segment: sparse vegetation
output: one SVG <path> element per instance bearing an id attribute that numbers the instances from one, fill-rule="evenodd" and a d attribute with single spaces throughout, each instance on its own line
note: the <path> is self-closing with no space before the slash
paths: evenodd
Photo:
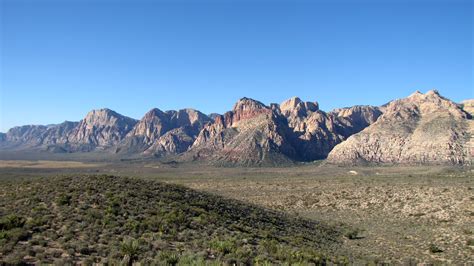
<path id="1" fill-rule="evenodd" d="M 429 245 L 429 251 L 432 253 L 439 253 L 443 252 L 443 250 L 437 246 L 438 245 L 432 243 L 432 244 Z"/>
<path id="2" fill-rule="evenodd" d="M 109 176 L 97 176 L 53 177 L 24 181 L 1 181 L 0 208 L 0 261 L 7 263 L 90 263 L 131 264 L 135 263 L 173 265 L 220 263 L 237 264 L 288 263 L 324 263 L 328 261 L 344 261 L 324 254 L 336 252 L 340 246 L 340 234 L 331 227 L 299 218 L 293 218 L 277 212 L 195 191 L 179 186 L 150 181 Z"/>

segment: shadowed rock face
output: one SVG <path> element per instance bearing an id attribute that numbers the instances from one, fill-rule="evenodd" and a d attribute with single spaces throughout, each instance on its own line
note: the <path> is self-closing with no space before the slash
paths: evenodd
<path id="1" fill-rule="evenodd" d="M 329 152 L 338 144 L 343 141 L 349 136 L 360 131 L 368 125 L 376 121 L 382 112 L 377 107 L 365 106 L 357 106 L 346 108 L 338 109 L 328 114 L 318 109 L 318 102 L 302 102 L 299 98 L 295 97 L 282 103 L 280 106 L 281 113 L 286 117 L 289 127 L 293 131 L 289 133 L 292 144 L 297 152 L 296 160 L 305 161 L 311 161 L 326 158 Z"/>
<path id="2" fill-rule="evenodd" d="M 468 114 L 461 109 L 457 104 L 440 96 L 437 91 L 430 91 L 425 94 L 416 92 L 406 98 L 390 102 L 386 107 L 383 115 L 374 123 L 362 131 L 350 137 L 344 142 L 336 146 L 329 155 L 328 161 L 338 163 L 355 163 L 361 161 L 384 163 L 446 163 L 459 164 L 470 163 L 469 154 L 466 144 L 469 135 L 468 123 L 473 122 L 468 120 Z"/>
<path id="3" fill-rule="evenodd" d="M 354 106 L 352 107 L 335 109 L 329 114 L 335 122 L 335 126 L 339 134 L 346 138 L 354 134 L 359 132 L 376 121 L 382 114 L 383 108 L 376 107 L 372 106 Z"/>

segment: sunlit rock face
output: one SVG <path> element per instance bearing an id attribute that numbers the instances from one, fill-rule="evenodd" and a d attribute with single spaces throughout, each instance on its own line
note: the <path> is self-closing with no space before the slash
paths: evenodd
<path id="1" fill-rule="evenodd" d="M 417 91 L 408 97 L 390 102 L 385 108 L 384 112 L 377 121 L 360 132 L 350 137 L 344 142 L 336 146 L 329 155 L 329 162 L 342 163 L 372 162 L 379 163 L 440 163 L 463 164 L 470 163 L 468 143 L 471 130 L 468 125 L 473 123 L 468 119 L 469 115 L 453 102 L 439 95 L 438 91 L 430 91 L 424 94 Z"/>

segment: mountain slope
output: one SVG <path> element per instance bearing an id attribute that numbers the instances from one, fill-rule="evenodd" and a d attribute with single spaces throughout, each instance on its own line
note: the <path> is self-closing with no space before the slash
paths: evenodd
<path id="1" fill-rule="evenodd" d="M 137 122 L 136 120 L 119 114 L 114 111 L 105 108 L 105 109 L 94 110 L 88 113 L 85 118 L 81 120 L 77 126 L 73 128 L 71 132 L 68 135 L 68 144 L 73 151 L 89 151 L 97 149 L 105 149 L 113 146 L 119 143 L 134 126 Z"/>
<path id="2" fill-rule="evenodd" d="M 188 154 L 183 158 L 197 160 L 206 160 L 212 163 L 235 165 L 263 165 L 267 164 L 276 165 L 298 161 L 311 161 L 325 158 L 334 146 L 344 140 L 350 132 L 357 132 L 377 119 L 381 112 L 376 107 L 363 107 L 348 108 L 345 112 L 328 114 L 318 109 L 318 102 L 303 102 L 296 96 L 280 104 L 274 104 L 267 106 L 260 102 L 247 98 L 243 98 L 236 103 L 232 111 L 228 112 L 221 116 L 217 116 L 214 122 L 206 126 L 200 133 Z"/>
<path id="3" fill-rule="evenodd" d="M 184 158 L 188 158 L 192 156 L 193 160 L 206 160 L 217 164 L 232 165 L 249 165 L 278 164 L 284 162 L 290 162 L 289 158 L 295 154 L 295 150 L 289 143 L 286 136 L 287 128 L 286 120 L 280 115 L 264 104 L 255 100 L 247 98 L 241 98 L 234 106 L 233 110 L 216 117 L 214 122 L 205 126 L 199 135 L 191 148 L 190 152 Z"/>
<path id="4" fill-rule="evenodd" d="M 338 144 L 343 141 L 349 136 L 356 133 L 377 120 L 381 113 L 380 108 L 369 106 L 357 106 L 346 108 L 338 109 L 330 113 L 319 110 L 317 102 L 303 102 L 298 97 L 294 97 L 280 104 L 279 108 L 281 112 L 286 118 L 291 131 L 289 134 L 291 137 L 291 142 L 297 152 L 295 159 L 301 161 L 312 161 L 326 158 L 329 152 Z"/>
<path id="5" fill-rule="evenodd" d="M 129 153 L 142 153 L 149 155 L 162 156 L 168 154 L 177 154 L 185 151 L 190 147 L 205 124 L 211 121 L 211 119 L 199 111 L 192 109 L 184 109 L 177 111 L 170 111 L 164 112 L 156 108 L 147 112 L 144 116 L 127 135 L 125 139 L 116 147 L 116 152 Z"/>
<path id="6" fill-rule="evenodd" d="M 344 142 L 336 146 L 328 157 L 329 162 L 342 163 L 352 163 L 363 161 L 381 163 L 442 163 L 461 164 L 470 163 L 466 143 L 469 134 L 467 126 L 469 122 L 468 115 L 456 104 L 449 100 L 444 98 L 436 91 L 430 91 L 425 94 L 417 92 L 404 99 L 392 101 L 386 107 L 383 115 L 374 123 L 359 133 L 351 136 Z"/>

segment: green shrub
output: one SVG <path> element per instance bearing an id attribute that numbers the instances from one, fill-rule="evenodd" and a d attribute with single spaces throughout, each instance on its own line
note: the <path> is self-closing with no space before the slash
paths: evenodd
<path id="1" fill-rule="evenodd" d="M 14 214 L 10 214 L 10 215 L 3 216 L 0 220 L 0 230 L 9 230 L 15 228 L 19 228 L 23 227 L 26 221 L 26 219 L 22 217 L 18 216 Z"/>
<path id="2" fill-rule="evenodd" d="M 60 194 L 57 198 L 56 203 L 59 205 L 70 205 L 72 197 L 71 195 L 65 194 Z"/>
<path id="3" fill-rule="evenodd" d="M 430 244 L 429 247 L 429 251 L 432 253 L 439 253 L 444 251 L 438 247 L 438 246 L 434 244 Z"/>
<path id="4" fill-rule="evenodd" d="M 474 246 L 474 239 L 468 239 L 466 242 L 468 246 Z"/>
<path id="5" fill-rule="evenodd" d="M 179 254 L 175 253 L 177 252 L 168 251 L 164 251 L 160 253 L 159 256 L 160 261 L 166 265 L 176 265 L 179 261 L 180 259 Z"/>
<path id="6" fill-rule="evenodd" d="M 117 198 L 114 197 L 109 200 L 108 205 L 106 209 L 106 213 L 109 214 L 113 215 L 117 215 L 119 214 L 121 210 L 120 205 L 120 200 Z"/>
<path id="7" fill-rule="evenodd" d="M 123 257 L 124 256 L 129 256 L 132 262 L 137 260 L 141 250 L 140 249 L 140 244 L 138 240 L 134 239 L 125 239 L 121 244 L 120 249 Z"/>
<path id="8" fill-rule="evenodd" d="M 360 230 L 356 228 L 357 229 L 351 229 L 347 230 L 344 234 L 344 236 L 351 240 L 359 239 L 363 237 L 360 236 L 361 231 L 362 230 Z"/>
<path id="9" fill-rule="evenodd" d="M 234 241 L 230 240 L 221 241 L 216 239 L 210 242 L 210 247 L 211 249 L 224 255 L 231 253 L 233 253 L 236 249 L 236 247 Z"/>

